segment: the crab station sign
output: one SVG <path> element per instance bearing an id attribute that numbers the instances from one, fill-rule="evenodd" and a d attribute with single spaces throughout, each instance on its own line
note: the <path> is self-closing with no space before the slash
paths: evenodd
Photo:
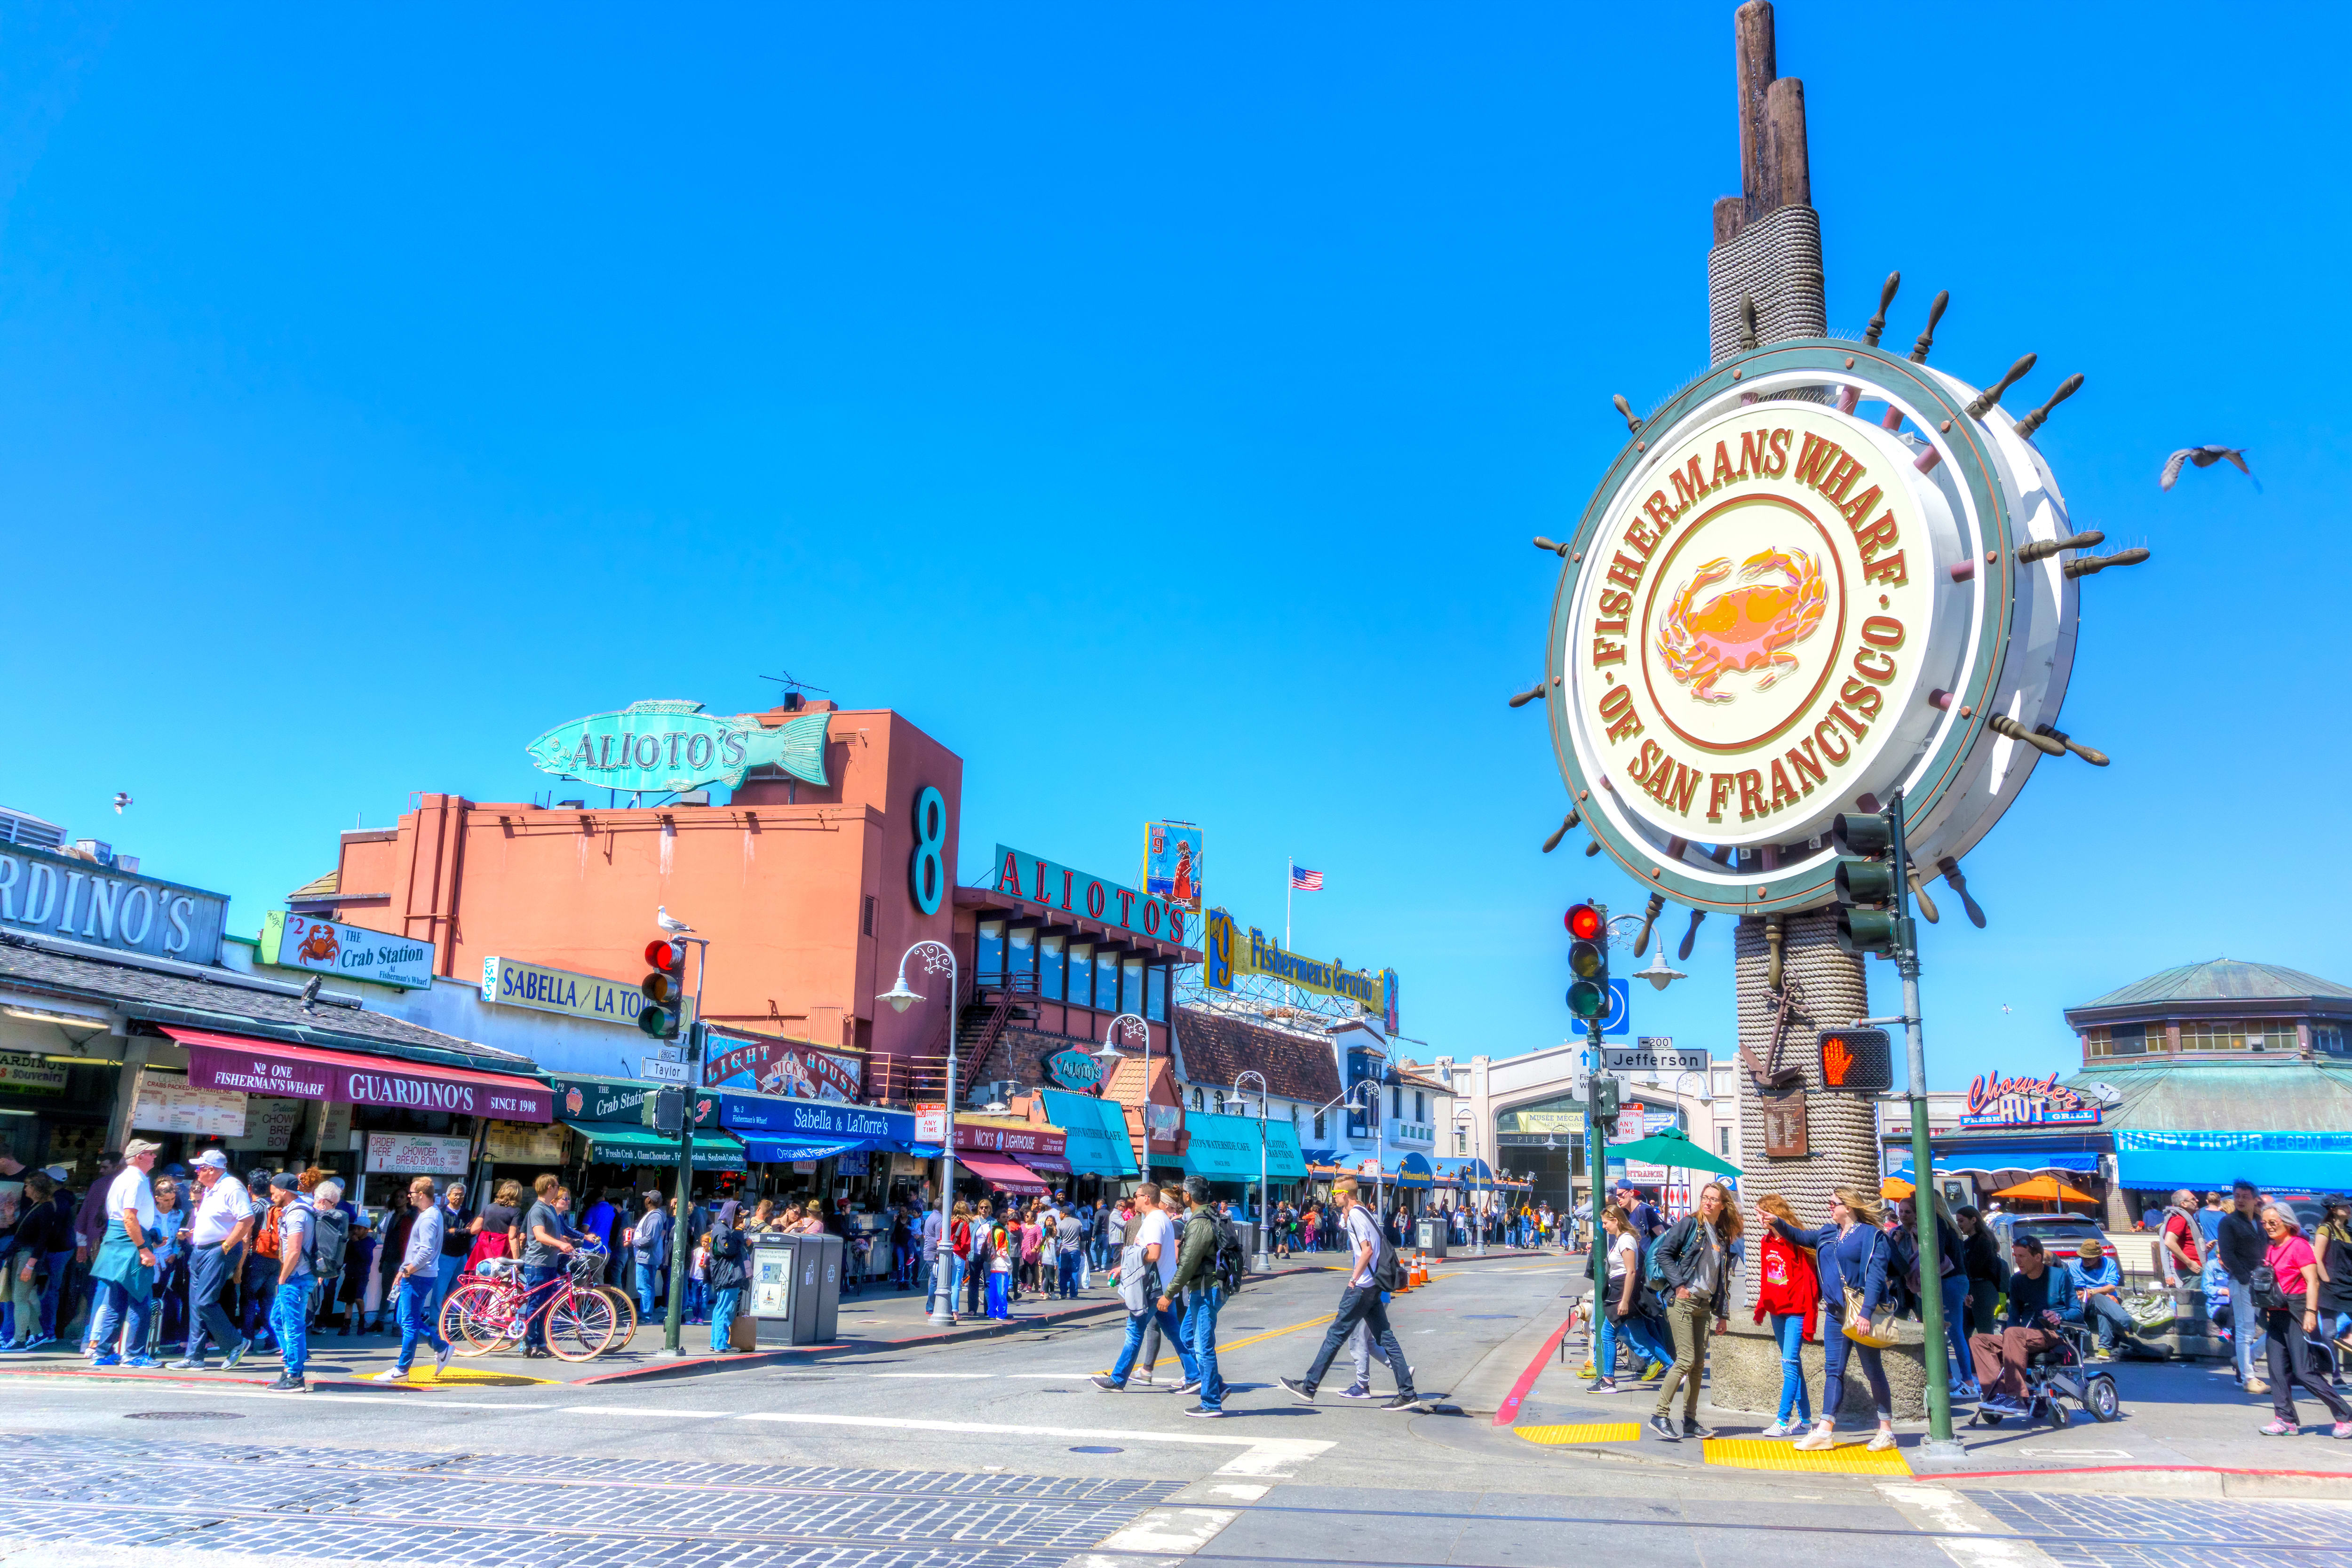
<path id="1" fill-rule="evenodd" d="M 1574 657 L 1587 728 L 1620 801 L 1675 837 L 1730 844 L 1811 838 L 1868 787 L 1869 760 L 1895 736 L 1922 677 L 1933 607 L 1930 584 L 1937 553 L 1910 485 L 1911 456 L 1882 430 L 1819 405 L 1778 401 L 1744 406 L 1680 436 L 1627 496 L 1591 552 L 1600 570 L 1582 574 Z"/>

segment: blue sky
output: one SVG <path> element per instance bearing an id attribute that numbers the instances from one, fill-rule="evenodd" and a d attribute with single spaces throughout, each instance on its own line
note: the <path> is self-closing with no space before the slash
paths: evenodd
<path id="1" fill-rule="evenodd" d="M 964 877 L 997 838 L 1117 876 L 1153 815 L 1203 823 L 1212 896 L 1278 930 L 1286 856 L 1327 872 L 1328 891 L 1299 900 L 1298 948 L 1402 973 L 1406 1032 L 1454 1055 L 1517 1053 L 1562 1037 L 1565 904 L 1589 892 L 1636 909 L 1639 893 L 1604 862 L 1535 849 L 1564 807 L 1540 717 L 1502 702 L 1538 674 L 1556 564 L 1526 540 L 1568 530 L 1622 436 L 1609 395 L 1650 407 L 1703 367 L 1709 201 L 1738 187 L 1728 4 L 1637 8 L 1308 6 L 1117 14 L 1095 7 L 714 10 L 682 26 L 643 8 L 37 8 L 0 26 L 0 498 L 9 556 L 0 800 L 142 854 L 150 871 L 228 890 L 241 928 L 332 861 L 339 827 L 388 824 L 415 789 L 521 799 L 542 785 L 520 748 L 551 723 L 653 695 L 765 707 L 784 668 L 852 705 L 893 705 L 965 756 Z M 2061 1009 L 2163 966 L 2228 953 L 2352 978 L 2315 829 L 2337 819 L 2351 442 L 2324 369 L 2343 303 L 2341 9 L 2200 10 L 1782 5 L 1780 69 L 1806 79 L 1833 323 L 1856 331 L 1890 267 L 1906 273 L 1890 340 L 1949 288 L 1935 361 L 1981 382 L 2035 349 L 2033 391 L 2079 369 L 2090 382 L 2042 436 L 2079 520 L 2156 559 L 2086 584 L 2080 659 L 2062 722 L 2116 763 L 2046 765 L 1968 868 L 1990 929 L 1945 921 L 1925 942 L 1931 1083 L 2071 1065 Z M 1642 999 L 1636 1029 L 1730 1048 L 1729 921 L 1712 918 L 1680 987 Z M 2169 448 L 2212 440 L 2249 447 L 2262 492 L 2227 468 L 2155 488 Z"/>

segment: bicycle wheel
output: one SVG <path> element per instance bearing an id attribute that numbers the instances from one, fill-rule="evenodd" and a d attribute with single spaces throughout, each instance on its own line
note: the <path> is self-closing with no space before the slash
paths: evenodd
<path id="1" fill-rule="evenodd" d="M 635 1302 L 627 1293 L 616 1286 L 606 1284 L 598 1287 L 598 1291 L 614 1304 L 616 1321 L 614 1344 L 625 1347 L 631 1342 L 639 1323 L 639 1314 Z"/>
<path id="2" fill-rule="evenodd" d="M 546 1338 L 549 1350 L 558 1358 L 576 1362 L 599 1356 L 612 1343 L 618 1322 L 612 1302 L 600 1292 L 566 1289 L 560 1292 L 548 1310 Z"/>
<path id="3" fill-rule="evenodd" d="M 509 1292 L 493 1282 L 475 1279 L 454 1289 L 443 1305 L 440 1326 L 443 1338 L 449 1342 L 457 1354 L 473 1357 L 512 1347 L 521 1335 Z"/>

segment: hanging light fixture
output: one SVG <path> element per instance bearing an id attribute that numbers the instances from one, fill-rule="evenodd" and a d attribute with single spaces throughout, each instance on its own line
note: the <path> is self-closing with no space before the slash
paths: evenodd
<path id="1" fill-rule="evenodd" d="M 1685 973 L 1673 968 L 1665 960 L 1662 942 L 1646 968 L 1634 972 L 1633 978 L 1647 980 L 1658 990 L 1663 991 L 1675 981 L 1686 977 Z"/>

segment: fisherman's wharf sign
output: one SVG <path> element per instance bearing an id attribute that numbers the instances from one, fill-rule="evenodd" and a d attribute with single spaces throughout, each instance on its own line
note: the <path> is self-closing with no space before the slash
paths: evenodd
<path id="1" fill-rule="evenodd" d="M 1935 550 L 1908 485 L 1909 457 L 1889 434 L 1827 407 L 1783 401 L 1738 408 L 1675 437 L 1641 484 L 1629 489 L 1592 552 L 1600 569 L 1582 575 L 1574 658 L 1581 689 L 1579 725 L 1627 807 L 1662 830 L 1688 838 L 1731 844 L 1811 837 L 1877 781 L 1871 762 L 1902 732 L 1928 650 Z"/>

